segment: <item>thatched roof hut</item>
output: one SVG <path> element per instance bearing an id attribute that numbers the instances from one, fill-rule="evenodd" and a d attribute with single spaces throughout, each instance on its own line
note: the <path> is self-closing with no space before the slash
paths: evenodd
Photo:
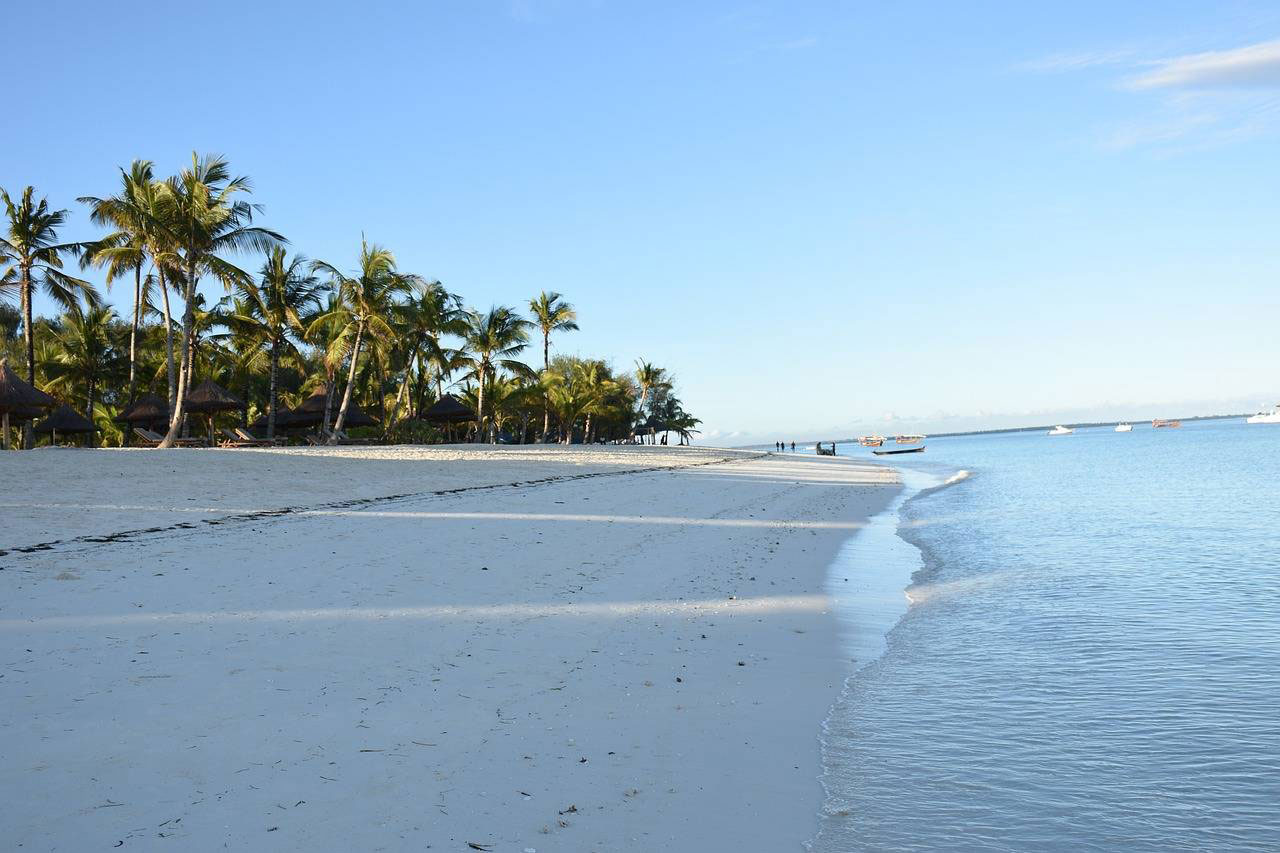
<path id="1" fill-rule="evenodd" d="M 445 394 L 421 415 L 421 419 L 429 422 L 440 423 L 457 423 L 475 420 L 476 414 L 451 394 Z"/>
<path id="2" fill-rule="evenodd" d="M 58 407 L 46 418 L 34 427 L 34 431 L 38 433 L 57 433 L 74 434 L 91 433 L 97 430 L 95 425 L 68 405 L 64 404 Z"/>
<path id="3" fill-rule="evenodd" d="M 42 409 L 56 405 L 57 401 L 50 395 L 37 389 L 19 377 L 8 365 L 7 361 L 0 361 L 0 413 L 10 413 L 19 410 Z"/>
<path id="4" fill-rule="evenodd" d="M 133 425 L 135 424 L 169 423 L 169 411 L 167 401 L 155 395 L 143 395 L 135 400 L 132 404 L 114 418 L 115 422 Z"/>
<path id="5" fill-rule="evenodd" d="M 318 426 L 324 418 L 325 410 L 326 386 L 320 386 L 298 406 L 289 412 L 289 427 L 308 426 Z M 364 411 L 352 400 L 349 405 L 344 427 L 356 427 L 377 425 L 378 421 Z M 341 404 L 341 396 L 331 400 L 329 416 L 331 422 L 336 421 Z"/>
<path id="6" fill-rule="evenodd" d="M 209 414 L 223 411 L 242 410 L 246 409 L 246 404 L 231 394 L 212 380 L 204 380 L 189 391 L 186 396 L 184 407 L 187 412 Z"/>

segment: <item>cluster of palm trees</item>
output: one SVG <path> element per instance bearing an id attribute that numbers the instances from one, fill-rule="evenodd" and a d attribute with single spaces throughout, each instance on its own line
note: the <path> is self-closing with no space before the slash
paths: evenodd
<path id="1" fill-rule="evenodd" d="M 123 170 L 117 195 L 79 198 L 106 235 L 92 241 L 59 242 L 69 211 L 53 209 L 28 186 L 16 199 L 0 189 L 6 216 L 0 239 L 0 345 L 11 362 L 24 364 L 27 382 L 86 410 L 108 443 L 127 438 L 112 418 L 145 392 L 168 399 L 169 422 L 162 446 L 172 446 L 186 429 L 186 396 L 198 379 L 210 378 L 242 395 L 265 421 L 265 434 L 273 437 L 282 426 L 282 412 L 318 386 L 326 388 L 325 434 L 341 435 L 354 405 L 380 414 L 380 436 L 391 441 L 431 441 L 447 435 L 418 417 L 449 390 L 476 415 L 459 436 L 472 441 L 654 441 L 672 431 L 685 443 L 700 423 L 681 408 L 670 373 L 641 360 L 633 371 L 616 371 L 604 360 L 550 354 L 552 335 L 577 330 L 576 311 L 559 293 L 542 292 L 528 302 L 529 319 L 512 306 L 473 310 L 441 283 L 399 269 L 392 251 L 363 240 L 353 269 L 288 253 L 284 236 L 253 221 L 261 209 L 247 200 L 252 186 L 219 156 L 193 157 L 190 166 L 173 177 L 157 179 L 151 162 L 139 160 Z M 121 281 L 132 287 L 131 314 L 123 321 L 89 282 L 72 273 L 71 267 L 102 269 L 108 288 Z M 55 318 L 33 317 L 33 297 L 41 291 L 63 311 Z M 198 289 L 202 281 L 220 281 L 227 296 L 210 306 Z M 536 333 L 543 347 L 541 370 L 521 360 Z M 232 262 L 232 255 L 264 256 L 256 276 Z"/>

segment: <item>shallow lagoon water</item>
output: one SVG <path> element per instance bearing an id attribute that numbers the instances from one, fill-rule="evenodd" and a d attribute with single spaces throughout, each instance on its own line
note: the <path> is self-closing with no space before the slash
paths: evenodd
<path id="1" fill-rule="evenodd" d="M 1193 423 L 1173 431 L 1138 425 L 1131 434 L 1096 428 L 1053 439 L 1040 433 L 929 439 L 927 453 L 903 461 L 909 495 L 927 477 L 937 484 L 963 470 L 971 476 L 904 501 L 896 533 L 915 548 L 894 550 L 869 530 L 865 543 L 882 579 L 915 574 L 906 592 L 911 604 L 877 649 L 873 616 L 841 609 L 850 625 L 850 653 L 860 664 L 824 727 L 827 802 L 814 851 L 975 850 L 1280 850 L 1280 427 L 1248 425 L 1238 420 Z M 830 580 L 837 594 L 844 575 L 838 562 Z M 840 446 L 841 455 L 870 455 L 861 448 Z"/>

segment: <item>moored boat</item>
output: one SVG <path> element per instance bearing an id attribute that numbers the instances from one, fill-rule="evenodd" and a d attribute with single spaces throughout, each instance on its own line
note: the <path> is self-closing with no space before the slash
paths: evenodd
<path id="1" fill-rule="evenodd" d="M 1269 410 L 1263 410 L 1252 416 L 1246 418 L 1246 423 L 1253 424 L 1280 424 L 1280 403 Z"/>
<path id="2" fill-rule="evenodd" d="M 1176 419 L 1153 419 L 1152 424 L 1153 428 L 1178 428 L 1182 426 L 1181 421 Z"/>
<path id="3" fill-rule="evenodd" d="M 1062 425 L 1057 425 L 1052 430 L 1048 431 L 1047 435 L 1052 436 L 1059 436 L 1070 435 L 1074 433 L 1074 429 L 1066 427 Z"/>
<path id="4" fill-rule="evenodd" d="M 895 442 L 900 445 L 920 444 L 925 440 L 926 436 L 917 434 L 902 434 L 895 436 Z"/>
<path id="5" fill-rule="evenodd" d="M 1131 432 L 1133 428 L 1132 424 L 1126 423 L 1118 423 L 1113 431 L 1118 432 Z"/>
<path id="6" fill-rule="evenodd" d="M 860 445 L 866 447 L 878 447 L 883 445 L 885 438 L 879 435 L 867 435 L 865 436 L 860 436 L 858 440 Z"/>
<path id="7" fill-rule="evenodd" d="M 883 450 L 873 450 L 872 453 L 877 456 L 921 453 L 925 451 L 926 447 L 922 446 L 903 449 Z"/>

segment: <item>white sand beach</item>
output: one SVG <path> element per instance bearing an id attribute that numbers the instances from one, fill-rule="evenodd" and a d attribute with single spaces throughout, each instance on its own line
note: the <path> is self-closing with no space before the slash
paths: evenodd
<path id="1" fill-rule="evenodd" d="M 819 728 L 849 669 L 823 583 L 827 566 L 843 541 L 891 501 L 898 487 L 892 470 L 850 460 L 689 447 L 340 448 L 299 450 L 37 451 L 0 455 L 0 634 L 3 644 L 0 790 L 5 838 L 21 850 L 214 850 L 797 851 L 815 831 L 821 803 Z"/>

